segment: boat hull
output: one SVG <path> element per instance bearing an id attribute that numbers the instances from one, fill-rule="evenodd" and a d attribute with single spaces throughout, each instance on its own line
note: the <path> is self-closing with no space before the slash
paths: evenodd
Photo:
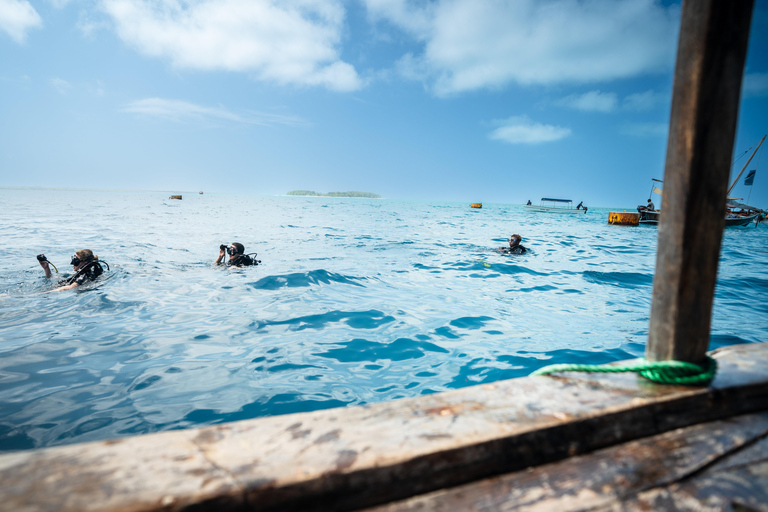
<path id="1" fill-rule="evenodd" d="M 659 211 L 641 211 L 637 212 L 640 214 L 639 224 L 648 224 L 655 225 L 659 223 L 661 212 Z"/>
<path id="2" fill-rule="evenodd" d="M 726 217 L 725 222 L 725 227 L 734 226 L 745 226 L 750 224 L 756 221 L 758 214 L 747 216 L 730 216 Z"/>
<path id="3" fill-rule="evenodd" d="M 581 209 L 569 208 L 562 208 L 541 206 L 531 205 L 522 205 L 526 210 L 532 212 L 554 213 L 563 214 L 585 214 L 586 210 Z"/>
<path id="4" fill-rule="evenodd" d="M 725 220 L 725 227 L 740 226 L 745 226 L 756 221 L 758 214 L 746 216 L 728 216 Z M 641 210 L 639 224 L 648 224 L 655 225 L 659 223 L 661 212 L 659 211 L 652 212 L 642 211 Z"/>

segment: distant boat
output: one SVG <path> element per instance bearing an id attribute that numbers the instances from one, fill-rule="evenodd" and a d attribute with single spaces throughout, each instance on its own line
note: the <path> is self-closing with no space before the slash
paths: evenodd
<path id="1" fill-rule="evenodd" d="M 199 194 L 202 195 L 203 195 L 203 191 L 199 191 Z"/>
<path id="2" fill-rule="evenodd" d="M 523 205 L 526 210 L 533 212 L 540 212 L 566 214 L 581 213 L 587 214 L 587 207 L 582 206 L 581 202 L 575 209 L 572 204 L 573 200 L 567 199 L 541 198 L 541 205 L 533 205 L 531 204 Z"/>
<path id="3" fill-rule="evenodd" d="M 747 167 L 765 140 L 766 136 L 763 137 L 755 148 L 753 152 L 727 190 L 727 194 L 725 208 L 725 226 L 746 226 L 753 222 L 758 223 L 765 214 L 765 210 L 742 203 L 739 203 L 740 199 L 730 197 L 731 192 L 737 184 L 744 171 Z M 661 216 L 661 210 L 654 209 L 650 210 L 644 205 L 639 205 L 637 209 L 640 214 L 639 224 L 658 224 Z M 660 198 L 663 193 L 662 189 L 657 187 L 656 183 L 663 184 L 662 180 L 653 179 L 652 184 L 651 191 L 649 195 L 649 203 L 651 200 L 651 196 L 656 193 Z M 744 183 L 751 187 L 754 180 L 754 176 L 757 169 L 750 172 Z"/>
<path id="4" fill-rule="evenodd" d="M 745 226 L 754 221 L 756 226 L 759 221 L 765 216 L 765 210 L 739 202 L 742 200 L 729 196 L 738 182 L 743 173 L 767 137 L 763 136 L 750 157 L 727 190 L 726 207 L 726 213 L 725 226 Z M 748 198 L 751 197 L 751 190 L 757 170 L 757 166 L 749 172 L 744 184 L 750 187 L 750 194 Z"/>
<path id="5" fill-rule="evenodd" d="M 760 216 L 763 212 L 761 209 L 738 202 L 733 198 L 729 198 L 726 204 L 725 223 L 725 227 L 738 226 L 746 226 L 753 222 L 757 223 Z M 648 210 L 644 205 L 639 205 L 637 209 L 640 216 L 639 224 L 644 224 L 657 225 L 661 217 L 661 210 Z M 656 194 L 661 197 L 663 192 L 655 183 L 663 184 L 662 180 L 653 179 L 651 194 Z"/>
<path id="6" fill-rule="evenodd" d="M 482 207 L 482 203 L 471 203 L 471 208 L 481 209 Z"/>
<path id="7" fill-rule="evenodd" d="M 637 210 L 640 215 L 639 224 L 658 224 L 661 214 L 661 209 L 648 209 L 646 205 L 638 205 Z M 663 180 L 652 179 L 652 183 L 651 190 L 649 194 L 649 200 L 651 200 L 653 194 L 657 194 L 661 198 L 662 194 L 662 190 L 656 186 L 656 183 L 663 184 Z"/>
<path id="8" fill-rule="evenodd" d="M 725 227 L 734 226 L 746 226 L 754 222 L 757 224 L 759 215 L 759 213 L 746 213 L 742 212 L 732 212 L 726 214 L 725 223 Z"/>

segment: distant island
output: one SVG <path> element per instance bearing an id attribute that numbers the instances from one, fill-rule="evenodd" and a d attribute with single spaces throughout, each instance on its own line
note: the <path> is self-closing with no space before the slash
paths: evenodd
<path id="1" fill-rule="evenodd" d="M 346 192 L 339 192 L 319 193 L 314 191 L 304 190 L 294 190 L 287 193 L 290 196 L 302 196 L 325 197 L 335 197 L 358 198 L 382 198 L 378 194 L 367 192 L 350 191 Z"/>

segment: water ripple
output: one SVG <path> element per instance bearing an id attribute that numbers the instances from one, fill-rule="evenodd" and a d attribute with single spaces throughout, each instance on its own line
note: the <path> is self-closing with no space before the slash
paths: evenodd
<path id="1" fill-rule="evenodd" d="M 189 195 L 182 201 L 167 201 L 168 194 L 0 189 L 0 236 L 3 240 L 0 279 L 0 452 L 208 425 L 235 420 L 411 397 L 523 375 L 549 363 L 601 363 L 643 356 L 647 334 L 655 260 L 656 229 L 607 226 L 607 210 L 590 207 L 589 214 L 572 219 L 527 213 L 521 206 L 488 204 L 474 212 L 464 203 L 314 198 Z M 712 319 L 711 347 L 768 340 L 768 302 L 760 299 L 768 293 L 768 225 L 725 230 Z M 43 252 L 64 272 L 73 249 L 90 246 L 112 269 L 94 284 L 68 292 L 53 293 L 34 256 Z M 238 241 L 262 260 L 262 265 L 234 270 L 213 265 L 220 244 Z M 519 257 L 494 252 L 512 232 L 520 233 L 529 252 Z M 60 219 L 89 218 L 75 229 Z"/>

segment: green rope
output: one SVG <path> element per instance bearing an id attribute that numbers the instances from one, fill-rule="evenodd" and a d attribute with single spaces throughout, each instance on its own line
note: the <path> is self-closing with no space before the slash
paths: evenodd
<path id="1" fill-rule="evenodd" d="M 645 378 L 657 383 L 696 386 L 703 386 L 709 384 L 714 378 L 717 368 L 717 362 L 708 355 L 703 366 L 691 363 L 679 361 L 665 361 L 653 362 L 641 359 L 636 363 L 620 365 L 557 364 L 544 367 L 532 373 L 533 376 L 569 371 L 601 373 L 636 372 Z"/>

